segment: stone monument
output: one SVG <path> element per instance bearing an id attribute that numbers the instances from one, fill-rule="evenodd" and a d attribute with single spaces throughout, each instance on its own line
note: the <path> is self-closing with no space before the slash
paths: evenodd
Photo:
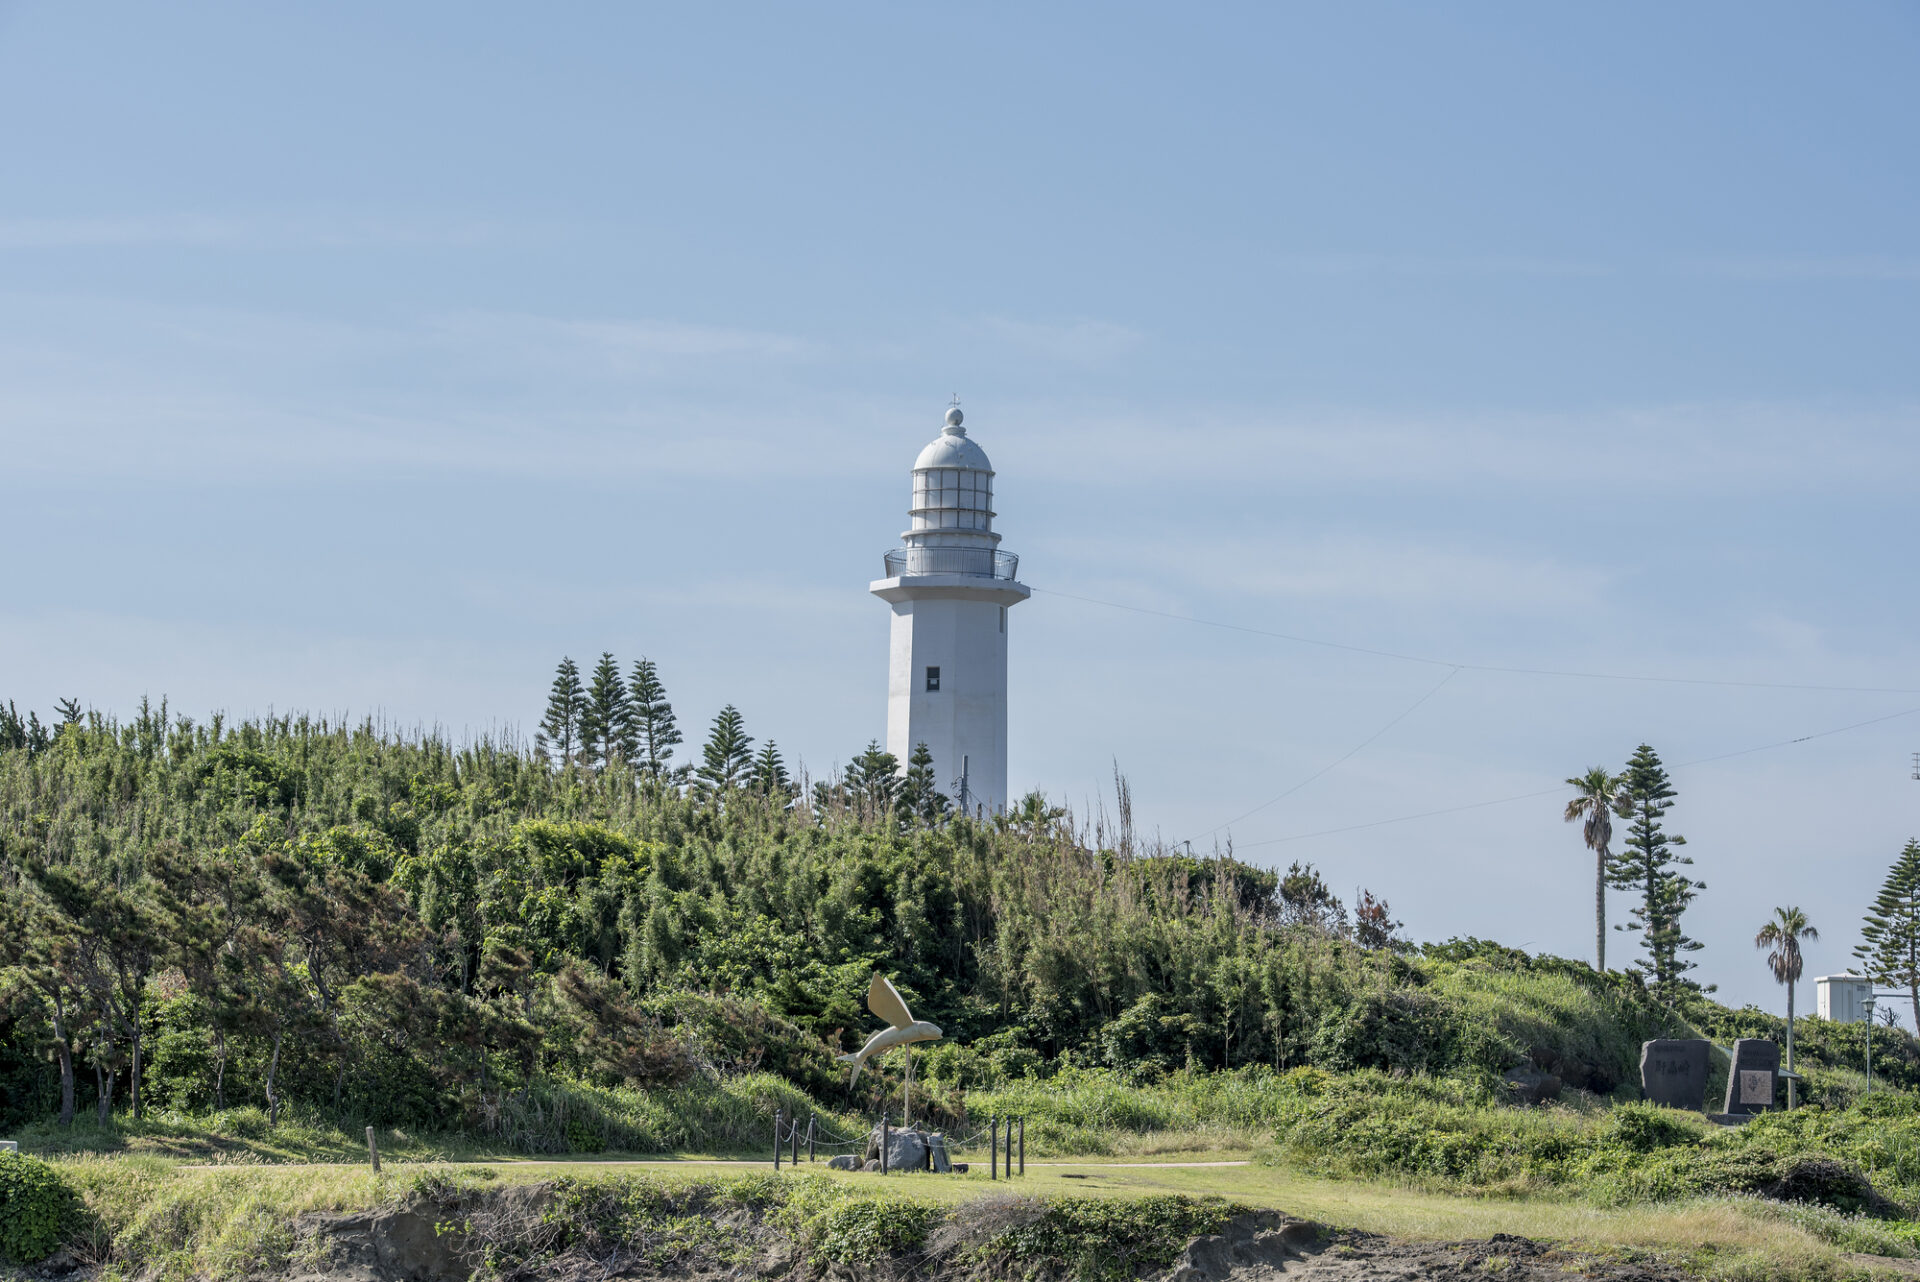
<path id="1" fill-rule="evenodd" d="M 1777 1044 L 1767 1039 L 1741 1038 L 1734 1043 L 1722 1118 L 1739 1121 L 1775 1107 L 1780 1061 L 1780 1050 Z"/>
<path id="2" fill-rule="evenodd" d="M 1647 1100 L 1665 1106 L 1700 1112 L 1704 1111 L 1709 1061 L 1710 1043 L 1703 1039 L 1656 1039 L 1643 1042 L 1640 1069 L 1643 1094 Z"/>

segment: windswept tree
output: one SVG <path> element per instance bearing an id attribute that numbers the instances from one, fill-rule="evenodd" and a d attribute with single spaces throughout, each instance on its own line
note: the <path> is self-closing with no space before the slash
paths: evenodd
<path id="1" fill-rule="evenodd" d="M 752 737 L 745 734 L 742 714 L 732 705 L 727 705 L 715 718 L 703 751 L 702 761 L 695 774 L 700 790 L 708 795 L 721 794 L 741 787 L 750 779 L 753 759 L 751 751 Z"/>
<path id="2" fill-rule="evenodd" d="M 580 723 L 581 757 L 587 763 L 604 767 L 618 761 L 630 761 L 637 755 L 638 747 L 628 690 L 612 654 L 603 651 L 585 695 Z"/>
<path id="3" fill-rule="evenodd" d="M 1878 983 L 1907 989 L 1915 1013 L 1916 1027 L 1920 1027 L 1920 841 L 1910 840 L 1894 863 L 1860 930 L 1863 942 L 1853 950 L 1867 975 Z"/>
<path id="4" fill-rule="evenodd" d="M 1409 947 L 1397 934 L 1405 923 L 1392 918 L 1388 901 L 1375 897 L 1370 891 L 1360 890 L 1353 913 L 1354 940 L 1361 946 L 1368 949 L 1403 949 Z"/>
<path id="5" fill-rule="evenodd" d="M 1595 908 L 1596 916 L 1595 971 L 1605 973 L 1606 915 L 1606 894 L 1613 855 L 1610 848 L 1613 816 L 1617 814 L 1624 818 L 1630 813 L 1631 803 L 1624 790 L 1621 778 L 1610 774 L 1604 767 L 1593 766 L 1583 775 L 1565 780 L 1577 793 L 1567 804 L 1563 817 L 1566 822 L 1582 822 L 1583 843 L 1594 853 L 1596 861 Z"/>
<path id="6" fill-rule="evenodd" d="M 634 761 L 637 770 L 658 781 L 671 781 L 675 773 L 670 763 L 674 748 L 682 742 L 682 736 L 677 727 L 674 713 L 653 661 L 644 657 L 633 664 L 628 685 L 629 714 L 637 745 Z"/>
<path id="7" fill-rule="evenodd" d="M 585 712 L 585 694 L 577 665 L 568 656 L 560 662 L 551 686 L 547 708 L 535 738 L 535 752 L 545 759 L 550 752 L 557 753 L 558 764 L 563 767 L 575 760 L 580 748 L 581 723 Z"/>
<path id="8" fill-rule="evenodd" d="M 1698 890 L 1707 888 L 1684 871 L 1693 861 L 1675 850 L 1686 843 L 1684 837 L 1666 834 L 1662 822 L 1677 795 L 1657 754 L 1648 744 L 1638 746 L 1619 781 L 1627 803 L 1626 851 L 1614 861 L 1612 883 L 1620 889 L 1637 891 L 1641 897 L 1624 929 L 1641 933 L 1647 974 L 1662 997 L 1671 1002 L 1690 984 L 1683 976 L 1696 965 L 1684 955 L 1703 947 L 1684 933 L 1681 917 Z"/>
<path id="9" fill-rule="evenodd" d="M 1770 950 L 1766 959 L 1775 980 L 1787 987 L 1786 1069 L 1791 1073 L 1794 1066 L 1795 986 L 1803 972 L 1802 940 L 1818 940 L 1820 932 L 1808 922 L 1803 911 L 1797 907 L 1776 908 L 1773 916 L 1757 933 L 1754 940 L 1755 948 Z M 1795 1105 L 1795 1081 L 1788 1078 L 1788 1105 Z"/>

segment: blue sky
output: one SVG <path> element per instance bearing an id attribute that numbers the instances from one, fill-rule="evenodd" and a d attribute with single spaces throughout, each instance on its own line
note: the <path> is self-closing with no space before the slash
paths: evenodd
<path id="1" fill-rule="evenodd" d="M 303 709 L 474 731 L 533 722 L 557 657 L 654 656 L 685 721 L 700 727 L 727 701 L 818 775 L 883 732 L 886 609 L 864 591 L 905 521 L 909 466 L 955 390 L 998 469 L 999 526 L 1037 593 L 1013 617 L 1012 779 L 1093 811 L 1123 768 L 1146 827 L 1267 861 L 1313 860 L 1342 892 L 1372 887 L 1425 939 L 1466 932 L 1582 957 L 1592 948 L 1589 864 L 1554 795 L 1394 824 L 1379 821 L 1536 792 L 1648 740 L 1671 762 L 1695 762 L 1920 709 L 1913 500 L 1920 456 L 1920 14 L 1911 5 L 1790 6 L 569 6 L 0 4 L 0 496 L 0 695 L 46 711 L 63 694 L 122 712 L 149 694 L 195 715 Z M 1709 886 L 1690 917 L 1704 977 L 1737 1001 L 1779 1002 L 1749 938 L 1775 903 L 1799 902 L 1826 931 L 1808 972 L 1842 970 L 1866 899 L 1920 817 L 1920 714 L 1677 770 L 1679 830 Z M 1408 713 L 1448 669 L 1122 611 L 1077 597 L 1464 664 L 1869 689 L 1794 690 L 1461 671 Z"/>

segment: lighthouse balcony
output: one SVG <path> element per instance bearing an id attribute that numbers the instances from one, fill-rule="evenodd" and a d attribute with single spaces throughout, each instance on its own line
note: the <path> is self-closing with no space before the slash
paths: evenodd
<path id="1" fill-rule="evenodd" d="M 983 548 L 906 547 L 884 553 L 885 578 L 961 575 L 1012 581 L 1017 578 L 1018 556 L 1012 553 Z"/>

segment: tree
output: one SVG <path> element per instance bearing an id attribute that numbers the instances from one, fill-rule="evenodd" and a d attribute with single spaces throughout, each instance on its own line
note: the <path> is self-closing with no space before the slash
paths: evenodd
<path id="1" fill-rule="evenodd" d="M 618 760 L 630 761 L 638 754 L 638 744 L 627 690 L 612 654 L 603 651 L 585 696 L 580 722 L 581 755 L 588 764 L 609 765 Z"/>
<path id="2" fill-rule="evenodd" d="M 558 751 L 558 763 L 563 767 L 574 761 L 580 748 L 580 729 L 585 710 L 585 696 L 577 665 L 567 656 L 559 664 L 551 687 L 547 709 L 536 736 L 536 752 L 545 759 L 550 746 Z"/>
<path id="3" fill-rule="evenodd" d="M 1920 841 L 1910 840 L 1894 863 L 1860 930 L 1864 942 L 1853 950 L 1867 975 L 1878 983 L 1907 989 L 1915 1011 L 1916 1027 L 1920 1027 Z"/>
<path id="4" fill-rule="evenodd" d="M 1646 969 L 1657 991 L 1670 1002 L 1690 983 L 1682 977 L 1696 965 L 1683 955 L 1703 947 L 1684 933 L 1680 918 L 1696 893 L 1706 885 L 1677 870 L 1692 865 L 1692 859 L 1674 852 L 1685 843 L 1684 837 L 1666 834 L 1661 823 L 1677 795 L 1655 751 L 1644 743 L 1637 748 L 1620 779 L 1629 821 L 1625 852 L 1613 862 L 1612 885 L 1641 893 L 1641 902 L 1630 912 L 1635 921 L 1621 928 L 1640 933 L 1646 954 Z"/>
<path id="5" fill-rule="evenodd" d="M 1371 892 L 1362 889 L 1356 902 L 1353 919 L 1355 941 L 1367 949 L 1399 949 L 1407 946 L 1397 936 L 1404 923 L 1392 918 L 1388 902 L 1374 896 Z"/>
<path id="6" fill-rule="evenodd" d="M 1771 949 L 1766 959 L 1776 981 L 1787 986 L 1786 1069 L 1791 1072 L 1794 1066 L 1795 985 L 1803 973 L 1801 940 L 1818 940 L 1819 934 L 1799 907 L 1775 908 L 1774 916 L 1756 933 L 1754 941 L 1756 949 Z M 1788 1079 L 1789 1107 L 1795 1104 L 1794 1080 Z"/>
<path id="7" fill-rule="evenodd" d="M 654 779 L 664 781 L 673 777 L 669 762 L 674 747 L 682 742 L 682 737 L 676 726 L 675 716 L 653 661 L 643 658 L 634 663 L 628 687 L 630 719 L 635 731 L 637 743 L 636 765 L 641 772 Z"/>
<path id="8" fill-rule="evenodd" d="M 1584 775 L 1566 779 L 1567 783 L 1576 789 L 1576 796 L 1568 801 L 1563 817 L 1566 822 L 1584 821 L 1582 831 L 1584 843 L 1596 856 L 1595 910 L 1596 914 L 1596 940 L 1595 971 L 1605 973 L 1606 913 L 1606 892 L 1613 855 L 1610 849 L 1613 816 L 1617 813 L 1624 818 L 1630 813 L 1631 804 L 1622 787 L 1622 779 L 1609 773 L 1604 767 L 1593 766 Z"/>
<path id="9" fill-rule="evenodd" d="M 876 739 L 843 770 L 843 784 L 851 805 L 863 820 L 871 822 L 884 817 L 891 809 L 901 784 L 898 760 L 894 755 L 883 750 Z"/>
<path id="10" fill-rule="evenodd" d="M 777 799 L 784 800 L 792 794 L 793 786 L 781 756 L 774 741 L 770 739 L 763 744 L 762 749 L 753 762 L 750 785 L 755 792 Z"/>
<path id="11" fill-rule="evenodd" d="M 101 1124 L 107 1123 L 120 1063 L 118 1048 L 124 1044 L 131 1052 L 128 1060 L 130 1101 L 134 1118 L 145 1116 L 141 1088 L 146 1026 L 144 1003 L 147 984 L 165 948 L 145 885 L 136 880 L 97 874 L 68 865 L 30 870 L 49 906 L 63 919 L 54 929 L 65 933 L 74 945 L 67 959 L 96 1019 L 94 1060 L 99 1091 L 98 1114 Z"/>
<path id="12" fill-rule="evenodd" d="M 74 1062 L 78 1040 L 76 1031 L 96 1018 L 89 1005 L 89 992 L 78 969 L 80 941 L 73 935 L 71 925 L 42 899 L 28 895 L 23 885 L 17 895 L 0 899 L 0 962 L 17 976 L 28 993 L 42 1005 L 52 1035 L 51 1043 L 60 1078 L 60 1126 L 71 1127 L 76 1109 L 76 1078 Z"/>
<path id="13" fill-rule="evenodd" d="M 930 749 L 924 741 L 915 746 L 909 758 L 908 767 L 899 784 L 898 801 L 903 811 L 913 816 L 924 825 L 931 827 L 941 822 L 952 808 L 949 798 L 938 790 Z"/>
<path id="14" fill-rule="evenodd" d="M 751 745 L 754 740 L 744 732 L 743 717 L 733 705 L 727 705 L 715 718 L 703 754 L 702 763 L 695 773 L 703 793 L 718 794 L 741 787 L 749 778 L 752 765 Z"/>
<path id="15" fill-rule="evenodd" d="M 1349 925 L 1346 909 L 1312 864 L 1295 861 L 1280 880 L 1277 888 L 1279 915 L 1284 924 L 1306 927 L 1330 936 L 1343 936 L 1348 933 Z"/>

